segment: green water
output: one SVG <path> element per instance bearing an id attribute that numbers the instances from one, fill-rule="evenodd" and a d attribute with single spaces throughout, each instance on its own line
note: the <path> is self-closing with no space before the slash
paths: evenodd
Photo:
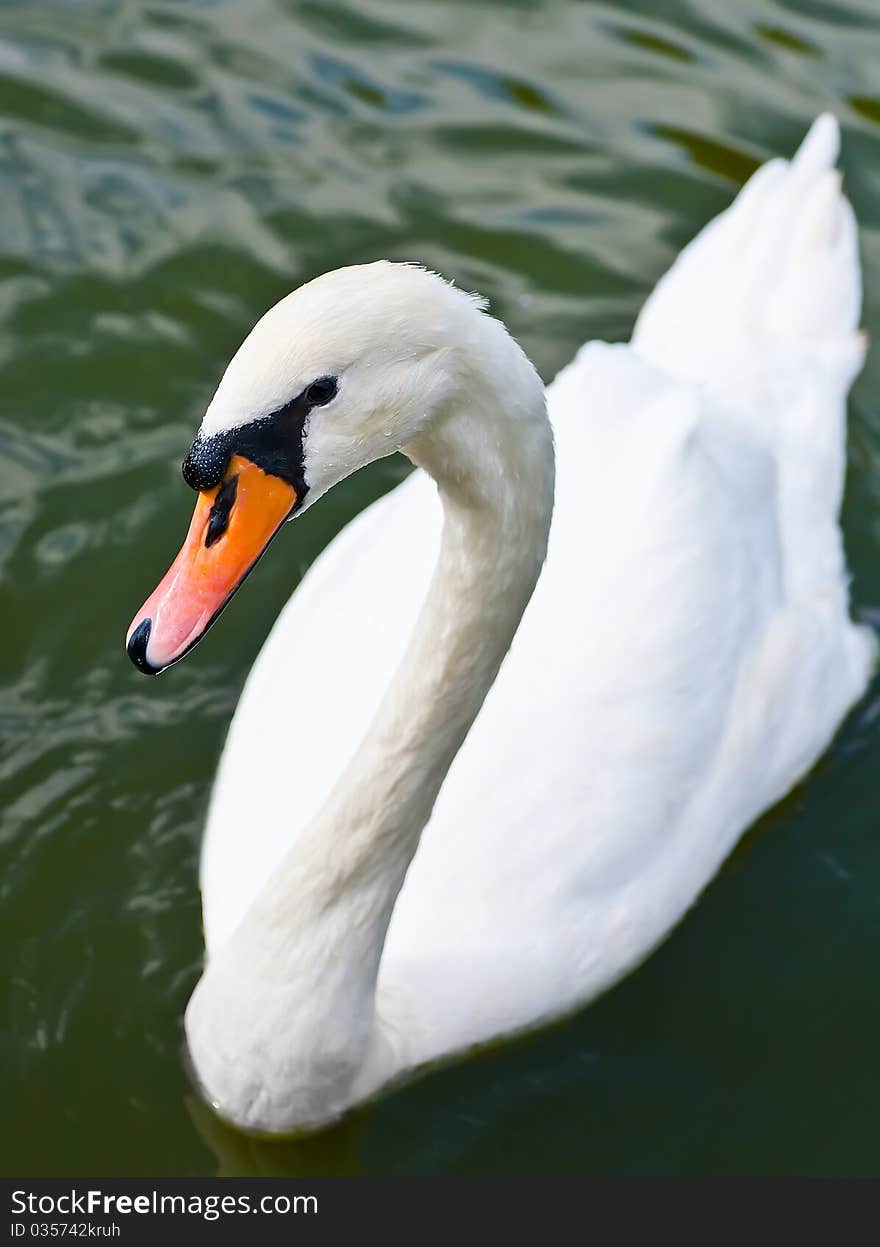
<path id="1" fill-rule="evenodd" d="M 177 549 L 193 504 L 178 467 L 225 362 L 258 314 L 295 284 L 336 265 L 384 256 L 420 260 L 487 294 L 548 379 L 585 338 L 626 336 L 643 297 L 686 239 L 725 204 L 758 161 L 791 150 L 815 113 L 831 107 L 844 122 L 846 184 L 861 221 L 868 331 L 880 333 L 880 10 L 876 0 L 612 0 L 607 3 L 422 0 L 140 2 L 136 0 L 0 1 L 0 540 L 2 612 L 0 964 L 4 1127 L 0 1173 L 207 1174 L 221 1172 L 500 1173 L 876 1172 L 880 1169 L 878 768 L 880 764 L 880 691 L 876 686 L 810 779 L 748 837 L 692 914 L 645 967 L 592 1008 L 559 1028 L 432 1075 L 322 1138 L 299 1146 L 246 1142 L 192 1103 L 180 1057 L 180 1014 L 198 973 L 201 950 L 196 872 L 200 827 L 225 728 L 249 666 L 296 578 L 342 524 L 404 472 L 393 460 L 349 480 L 278 542 L 209 638 L 188 661 L 154 682 L 137 675 L 121 648 L 126 625 Z M 880 606 L 880 351 L 874 351 L 853 395 L 845 532 L 858 604 Z"/>

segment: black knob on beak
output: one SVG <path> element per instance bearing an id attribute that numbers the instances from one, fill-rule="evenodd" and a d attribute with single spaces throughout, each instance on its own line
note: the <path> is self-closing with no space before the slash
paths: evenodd
<path id="1" fill-rule="evenodd" d="M 182 464 L 182 474 L 185 481 L 193 490 L 201 492 L 215 488 L 223 481 L 232 452 L 232 437 L 228 434 L 201 439 L 197 436 Z"/>

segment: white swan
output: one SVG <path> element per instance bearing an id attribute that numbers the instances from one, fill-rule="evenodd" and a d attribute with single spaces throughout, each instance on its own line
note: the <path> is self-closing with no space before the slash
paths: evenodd
<path id="1" fill-rule="evenodd" d="M 421 269 L 384 262 L 332 272 L 292 293 L 261 319 L 229 365 L 183 469 L 201 495 L 182 554 L 133 623 L 128 646 L 137 665 L 152 672 L 178 659 L 197 640 L 283 520 L 363 464 L 400 449 L 422 469 L 348 525 L 316 562 L 279 618 L 251 673 L 234 719 L 213 793 L 201 866 L 208 965 L 186 1011 L 190 1055 L 206 1092 L 223 1116 L 252 1131 L 288 1132 L 320 1126 L 413 1068 L 573 1010 L 632 969 L 686 912 L 745 828 L 810 768 L 867 682 L 874 652 L 872 636 L 848 620 L 847 579 L 837 522 L 844 468 L 845 395 L 863 357 L 855 222 L 836 173 L 837 123 L 821 117 L 793 162 L 771 161 L 683 253 L 645 305 L 630 345 L 588 344 L 545 392 L 527 357 L 476 300 Z"/>

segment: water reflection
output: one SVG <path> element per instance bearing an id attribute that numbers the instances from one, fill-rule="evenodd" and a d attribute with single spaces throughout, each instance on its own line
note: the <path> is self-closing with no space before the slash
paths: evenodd
<path id="1" fill-rule="evenodd" d="M 359 1155 L 359 1149 L 365 1132 L 369 1110 L 363 1110 L 349 1115 L 338 1124 L 313 1135 L 297 1139 L 270 1141 L 243 1134 L 224 1122 L 202 1101 L 191 1096 L 186 1098 L 186 1109 L 200 1139 L 213 1155 L 216 1162 L 216 1177 L 269 1177 L 362 1176 L 363 1170 Z"/>

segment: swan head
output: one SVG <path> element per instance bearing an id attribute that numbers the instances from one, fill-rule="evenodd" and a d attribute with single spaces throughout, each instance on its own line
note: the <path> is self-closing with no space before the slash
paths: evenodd
<path id="1" fill-rule="evenodd" d="M 185 542 L 169 571 L 135 617 L 127 635 L 128 653 L 139 670 L 153 675 L 181 658 L 205 633 L 283 524 L 352 472 L 413 442 L 448 408 L 486 360 L 476 346 L 491 325 L 513 346 L 500 324 L 483 315 L 484 301 L 458 290 L 437 275 L 415 266 L 384 261 L 329 272 L 294 291 L 263 316 L 230 362 L 183 464 L 184 480 L 200 494 Z"/>

